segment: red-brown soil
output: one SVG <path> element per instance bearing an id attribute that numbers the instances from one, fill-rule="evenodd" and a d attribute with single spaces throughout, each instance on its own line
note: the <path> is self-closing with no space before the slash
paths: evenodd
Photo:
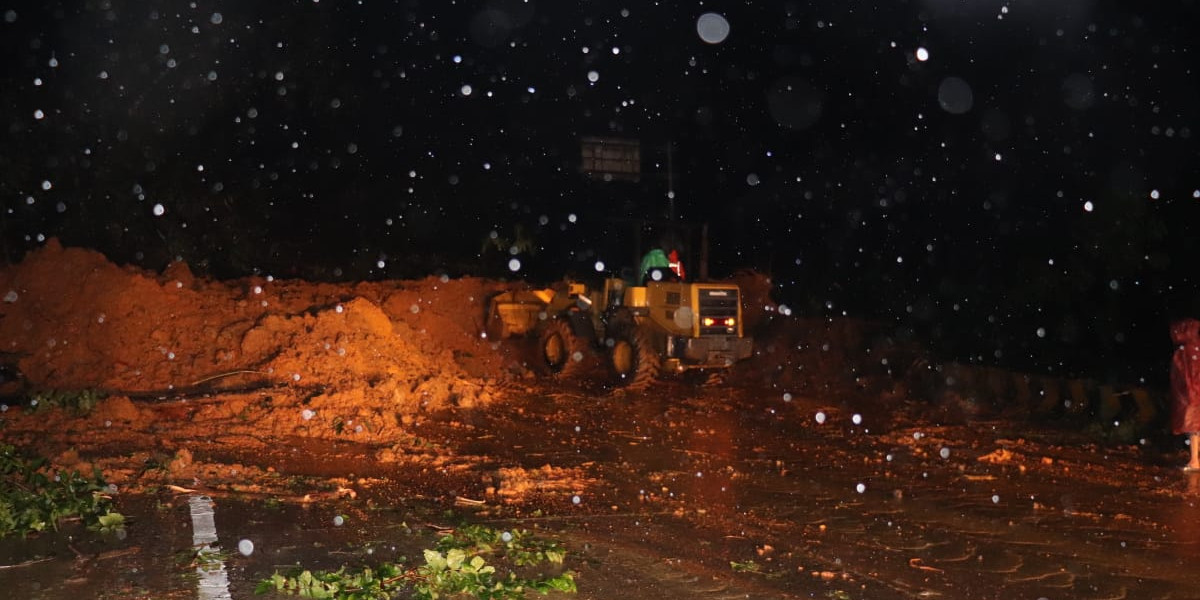
<path id="1" fill-rule="evenodd" d="M 64 247 L 53 239 L 19 263 L 0 270 L 0 355 L 5 371 L 0 429 L 6 442 L 50 456 L 63 467 L 87 470 L 98 465 L 108 479 L 128 490 L 154 490 L 165 484 L 202 487 L 209 491 L 277 491 L 278 448 L 345 442 L 359 443 L 364 454 L 355 471 L 378 472 L 382 465 L 432 467 L 451 473 L 478 468 L 478 457 L 462 457 L 422 439 L 420 425 L 436 414 L 453 429 L 462 410 L 485 410 L 498 402 L 518 405 L 540 385 L 520 343 L 489 340 L 480 332 L 488 296 L 524 284 L 472 278 L 431 277 L 417 280 L 332 284 L 258 277 L 221 282 L 194 277 L 185 263 L 174 263 L 161 274 L 114 264 L 95 251 Z M 780 332 L 759 353 L 768 357 L 743 370 L 759 384 L 802 391 L 810 381 L 827 381 L 843 357 L 799 338 L 800 327 Z M 503 501 L 520 501 L 526 492 L 579 488 L 585 479 L 571 470 L 498 465 L 488 490 Z M 766 316 L 768 284 L 751 277 L 742 281 L 748 291 L 747 318 L 757 321 Z M 85 411 L 58 407 L 85 392 L 103 396 L 95 407 Z M 324 475 L 290 460 L 292 473 Z M 331 478 L 322 488 L 329 489 L 347 482 Z"/>

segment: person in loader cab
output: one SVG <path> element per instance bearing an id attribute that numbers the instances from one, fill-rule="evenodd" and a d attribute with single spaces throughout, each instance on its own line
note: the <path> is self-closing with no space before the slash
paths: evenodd
<path id="1" fill-rule="evenodd" d="M 680 281 L 684 281 L 685 279 L 684 268 L 679 253 L 677 249 L 672 249 L 668 255 L 669 264 L 669 268 L 673 271 Z"/>
<path id="2" fill-rule="evenodd" d="M 668 255 L 660 246 L 652 249 L 644 255 L 641 265 L 641 279 L 643 284 L 652 281 L 683 281 L 683 270 L 682 263 L 677 250 L 672 249 Z"/>
<path id="3" fill-rule="evenodd" d="M 670 270 L 670 262 L 665 252 L 659 247 L 654 247 L 644 255 L 641 262 L 640 279 L 643 284 L 650 281 L 655 281 L 662 280 L 663 272 Z M 657 279 L 653 275 L 658 275 Z"/>

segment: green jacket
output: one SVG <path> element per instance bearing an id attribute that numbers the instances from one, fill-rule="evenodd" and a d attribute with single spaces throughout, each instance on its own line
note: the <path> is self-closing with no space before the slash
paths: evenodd
<path id="1" fill-rule="evenodd" d="M 651 269 L 656 268 L 668 269 L 670 265 L 668 258 L 664 251 L 659 248 L 654 248 L 645 254 L 641 262 L 640 277 L 643 281 Z"/>

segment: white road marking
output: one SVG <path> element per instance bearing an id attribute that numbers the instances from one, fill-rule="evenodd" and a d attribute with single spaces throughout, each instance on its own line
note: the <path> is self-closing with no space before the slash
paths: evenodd
<path id="1" fill-rule="evenodd" d="M 193 528 L 193 543 L 198 555 L 201 559 L 197 565 L 196 570 L 199 577 L 197 585 L 199 600 L 231 600 L 228 577 L 223 559 L 217 550 L 211 546 L 217 542 L 217 537 L 212 500 L 206 496 L 190 496 L 189 503 Z"/>

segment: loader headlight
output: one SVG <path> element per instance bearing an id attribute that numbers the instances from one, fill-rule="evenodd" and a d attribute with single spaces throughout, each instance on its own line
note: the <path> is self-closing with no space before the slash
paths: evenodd
<path id="1" fill-rule="evenodd" d="M 714 326 L 716 322 L 715 318 L 709 317 L 703 317 L 702 322 L 703 326 L 708 327 Z"/>

